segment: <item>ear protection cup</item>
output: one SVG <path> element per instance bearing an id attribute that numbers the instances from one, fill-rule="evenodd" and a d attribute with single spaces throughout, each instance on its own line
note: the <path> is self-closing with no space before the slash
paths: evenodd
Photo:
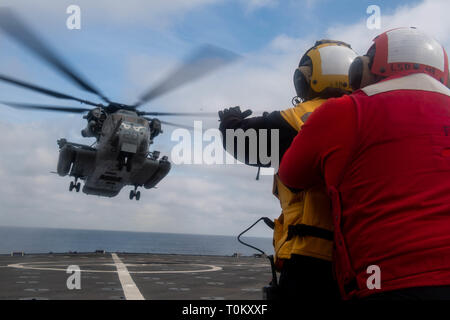
<path id="1" fill-rule="evenodd" d="M 350 66 L 349 71 L 349 78 L 350 86 L 355 90 L 365 87 L 376 82 L 377 82 L 378 77 L 371 72 L 370 68 L 371 62 L 371 58 L 366 55 L 364 56 L 360 56 L 354 59 L 354 60 Z"/>
<path id="2" fill-rule="evenodd" d="M 311 67 L 307 66 L 299 66 L 294 73 L 294 77 L 293 77 L 295 89 L 298 97 L 302 99 L 302 100 L 306 100 L 309 95 L 310 85 L 310 81 L 312 72 Z"/>
<path id="3" fill-rule="evenodd" d="M 349 68 L 349 74 L 348 74 L 350 86 L 351 86 L 353 90 L 358 90 L 361 86 L 362 76 L 364 67 L 363 65 L 363 61 L 361 56 L 357 56 L 352 63 Z"/>

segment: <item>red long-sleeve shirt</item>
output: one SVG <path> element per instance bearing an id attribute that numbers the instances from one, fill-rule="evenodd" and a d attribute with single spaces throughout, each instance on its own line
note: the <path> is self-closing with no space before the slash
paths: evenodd
<path id="1" fill-rule="evenodd" d="M 284 155 L 279 170 L 280 179 L 288 186 L 299 189 L 308 188 L 320 182 L 325 183 L 332 197 L 336 252 L 335 261 L 337 278 L 344 296 L 363 296 L 375 293 L 366 286 L 367 268 L 373 264 L 381 268 L 382 291 L 412 287 L 450 285 L 450 90 L 436 80 L 425 74 L 415 74 L 405 77 L 391 78 L 344 97 L 327 101 L 311 115 Z"/>

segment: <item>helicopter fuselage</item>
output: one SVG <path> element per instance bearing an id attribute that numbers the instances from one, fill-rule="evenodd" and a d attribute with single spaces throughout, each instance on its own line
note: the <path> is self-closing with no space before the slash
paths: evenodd
<path id="1" fill-rule="evenodd" d="M 63 139 L 59 140 L 60 151 L 57 172 L 60 176 L 70 175 L 76 179 L 71 183 L 70 190 L 75 189 L 79 191 L 80 186 L 76 180 L 80 179 L 85 181 L 82 191 L 87 194 L 110 197 L 116 196 L 125 185 L 131 185 L 136 188 L 130 194 L 130 199 L 134 197 L 138 200 L 140 196 L 136 190 L 140 185 L 147 189 L 155 187 L 167 174 L 171 168 L 166 156 L 159 160 L 159 151 L 149 152 L 149 146 L 155 133 L 151 122 L 131 111 L 125 110 L 120 110 L 112 114 L 108 114 L 104 120 L 96 135 L 97 141 L 95 148 L 84 145 L 68 142 Z M 92 119 L 88 120 L 88 126 Z"/>

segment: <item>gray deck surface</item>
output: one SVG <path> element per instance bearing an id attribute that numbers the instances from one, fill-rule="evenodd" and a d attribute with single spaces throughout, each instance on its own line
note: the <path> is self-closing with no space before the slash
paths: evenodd
<path id="1" fill-rule="evenodd" d="M 138 290 L 145 300 L 205 300 L 254 299 L 258 300 L 262 299 L 261 288 L 269 283 L 271 278 L 270 266 L 267 259 L 254 257 L 193 256 L 185 255 L 138 254 L 125 254 L 117 253 L 118 257 L 126 267 L 130 276 Z M 77 299 L 98 300 L 125 299 L 126 295 L 122 284 L 117 271 L 117 266 L 113 260 L 111 253 L 100 254 L 88 253 L 86 254 L 42 254 L 18 256 L 0 255 L 0 299 Z M 72 275 L 66 272 L 69 265 L 78 265 L 81 270 L 81 290 L 69 290 L 66 284 L 68 277 Z"/>

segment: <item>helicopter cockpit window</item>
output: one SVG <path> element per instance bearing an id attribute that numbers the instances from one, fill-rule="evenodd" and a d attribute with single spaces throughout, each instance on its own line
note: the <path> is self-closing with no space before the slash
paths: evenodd
<path id="1" fill-rule="evenodd" d="M 112 116 L 112 120 L 115 122 L 120 121 L 120 120 L 122 117 L 121 115 L 115 114 L 110 115 Z"/>
<path id="2" fill-rule="evenodd" d="M 144 125 L 139 125 L 138 123 L 134 122 L 124 122 L 126 121 L 122 122 L 120 127 L 124 129 L 125 130 L 133 130 L 141 134 L 144 134 L 147 129 L 148 128 Z"/>
<path id="3" fill-rule="evenodd" d="M 139 125 L 146 126 L 147 124 L 147 120 L 141 118 L 137 118 L 137 122 Z"/>

